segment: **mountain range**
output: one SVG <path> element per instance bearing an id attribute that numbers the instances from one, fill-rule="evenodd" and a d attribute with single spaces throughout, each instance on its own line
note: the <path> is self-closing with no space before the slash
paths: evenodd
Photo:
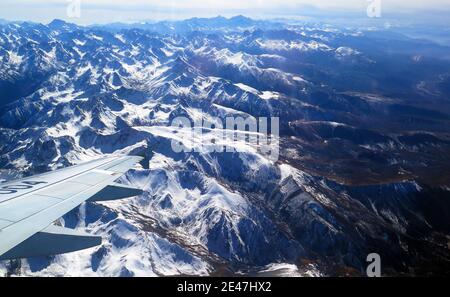
<path id="1" fill-rule="evenodd" d="M 64 217 L 59 223 L 67 227 L 87 229 L 106 238 L 100 247 L 71 254 L 0 263 L 0 271 L 6 275 L 133 276 L 192 275 L 237 275 L 330 276 L 365 275 L 367 254 L 381 254 L 384 275 L 449 275 L 450 268 L 450 48 L 424 39 L 415 39 L 388 29 L 360 29 L 321 24 L 291 23 L 255 20 L 239 16 L 232 18 L 192 19 L 183 21 L 134 24 L 115 24 L 84 27 L 56 20 L 47 25 L 27 22 L 8 22 L 0 25 L 0 175 L 3 180 L 45 172 L 111 154 L 145 154 L 150 166 L 133 169 L 120 182 L 143 188 L 143 195 L 126 201 L 87 203 Z M 171 121 L 181 115 L 193 121 L 232 117 L 255 118 L 280 117 L 280 159 L 273 161 L 245 141 L 237 144 L 244 149 L 238 153 L 210 152 L 194 141 L 195 152 L 174 152 L 170 143 L 189 139 L 188 130 L 171 128 Z"/>

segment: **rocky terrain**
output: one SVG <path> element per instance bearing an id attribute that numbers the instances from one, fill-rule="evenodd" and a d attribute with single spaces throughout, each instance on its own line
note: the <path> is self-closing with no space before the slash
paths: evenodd
<path id="1" fill-rule="evenodd" d="M 101 247 L 66 255 L 0 263 L 0 273 L 7 275 L 131 276 L 192 275 L 289 275 L 294 276 L 365 275 L 367 255 L 374 252 L 381 254 L 384 275 L 441 275 L 450 273 L 450 176 L 450 48 L 385 30 L 341 28 L 328 25 L 256 21 L 241 16 L 233 18 L 193 19 L 184 21 L 147 24 L 82 27 L 56 20 L 47 25 L 22 22 L 0 24 L 0 179 L 5 180 L 61 168 L 109 154 L 145 154 L 150 165 L 130 171 L 121 181 L 144 189 L 144 195 L 123 201 L 87 203 L 64 217 L 60 224 L 105 236 Z M 199 142 L 192 142 L 195 152 L 173 152 L 171 141 L 186 142 L 190 140 L 189 130 L 171 128 L 171 121 L 181 115 L 193 121 L 213 121 L 230 117 L 257 118 L 280 117 L 280 157 L 274 161 L 246 141 L 232 144 L 241 147 L 240 153 L 212 152 Z"/>

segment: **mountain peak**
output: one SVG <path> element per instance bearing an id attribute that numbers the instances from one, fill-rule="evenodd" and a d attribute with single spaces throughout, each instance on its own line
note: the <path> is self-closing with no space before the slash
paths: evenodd
<path id="1" fill-rule="evenodd" d="M 63 20 L 59 19 L 55 19 L 51 21 L 48 25 L 49 26 L 62 26 L 67 24 L 68 23 Z"/>
<path id="2" fill-rule="evenodd" d="M 248 17 L 241 15 L 236 15 L 238 16 L 231 17 L 229 20 L 230 22 L 242 24 L 246 24 L 246 25 L 254 22 L 254 20 Z"/>
<path id="3" fill-rule="evenodd" d="M 47 26 L 52 29 L 73 29 L 77 27 L 75 24 L 69 23 L 63 20 L 59 19 L 54 19 L 54 20 L 50 22 Z"/>
<path id="4" fill-rule="evenodd" d="M 243 15 L 237 15 L 232 17 L 231 16 L 230 20 L 239 20 L 252 21 L 252 19 Z"/>

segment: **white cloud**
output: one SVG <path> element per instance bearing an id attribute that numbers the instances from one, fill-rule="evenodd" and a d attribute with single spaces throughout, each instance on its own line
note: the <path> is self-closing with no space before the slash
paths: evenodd
<path id="1" fill-rule="evenodd" d="M 244 0 L 125 0 L 121 1 L 115 0 L 79 0 L 82 4 L 82 18 L 74 21 L 83 23 L 159 19 L 185 18 L 195 16 L 231 15 L 242 14 L 252 16 L 292 14 L 303 14 L 305 5 L 322 9 L 338 9 L 364 12 L 369 4 L 368 0 Z M 69 2 L 74 0 L 0 0 L 0 18 L 29 20 L 45 22 L 55 18 L 67 19 L 65 11 Z M 428 10 L 448 8 L 450 4 L 449 0 L 381 0 L 383 11 L 393 11 L 402 12 L 411 10 L 424 9 Z"/>
<path id="2" fill-rule="evenodd" d="M 191 9 L 196 8 L 233 9 L 267 8 L 296 7 L 303 5 L 310 5 L 322 8 L 343 8 L 350 9 L 368 5 L 369 0 L 341 0 L 337 1 L 333 0 L 126 0 L 122 1 L 112 0 L 81 0 L 82 4 L 109 7 L 119 7 L 142 6 L 166 8 L 170 8 L 174 6 L 178 8 L 187 8 Z M 449 0 L 382 0 L 382 5 L 390 8 L 407 9 L 411 9 L 422 8 L 426 9 L 437 8 L 444 6 L 449 6 Z M 55 4 L 64 4 L 72 0 L 1 0 L 2 4 L 4 3 Z"/>

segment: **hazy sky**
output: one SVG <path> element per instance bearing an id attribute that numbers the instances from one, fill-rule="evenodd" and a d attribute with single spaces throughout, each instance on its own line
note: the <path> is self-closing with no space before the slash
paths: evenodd
<path id="1" fill-rule="evenodd" d="M 349 12 L 365 14 L 369 4 L 369 0 L 336 0 L 332 1 L 320 0 L 126 0 L 122 1 L 114 0 L 0 0 L 0 18 L 11 20 L 26 20 L 46 23 L 56 18 L 63 19 L 82 24 L 101 23 L 120 21 L 127 22 L 146 20 L 179 19 L 196 16 L 205 17 L 220 15 L 228 16 L 240 14 L 258 18 L 269 17 L 293 17 L 317 13 L 318 11 L 327 13 L 334 12 Z M 411 11 L 434 10 L 445 10 L 450 9 L 450 0 L 371 0 L 372 1 L 380 1 L 383 13 L 406 13 Z M 80 17 L 77 17 L 76 2 L 81 2 Z M 69 5 L 72 9 L 71 13 L 67 13 Z"/>

